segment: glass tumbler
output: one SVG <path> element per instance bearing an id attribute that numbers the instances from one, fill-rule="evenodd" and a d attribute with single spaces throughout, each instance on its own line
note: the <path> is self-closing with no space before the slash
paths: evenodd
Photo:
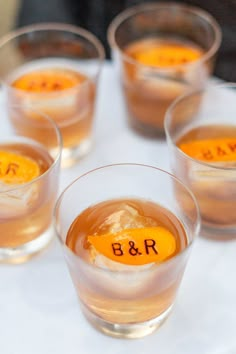
<path id="1" fill-rule="evenodd" d="M 20 263 L 26 261 L 34 255 L 44 249 L 50 242 L 54 234 L 52 224 L 52 219 L 53 211 L 58 189 L 62 143 L 60 132 L 54 121 L 38 112 L 32 111 L 32 114 L 37 114 L 37 118 L 33 119 L 22 115 L 20 107 L 16 106 L 10 106 L 11 115 L 17 123 L 12 125 L 9 115 L 2 101 L 0 140 L 0 228 L 1 232 L 0 237 L 0 263 Z"/>
<path id="2" fill-rule="evenodd" d="M 136 164 L 118 164 L 99 168 L 84 174 L 67 187 L 58 199 L 55 210 L 55 227 L 60 241 L 63 247 L 65 256 L 74 285 L 77 292 L 81 308 L 88 321 L 101 332 L 115 337 L 132 338 L 138 338 L 150 334 L 161 325 L 170 313 L 184 272 L 190 249 L 199 229 L 199 218 L 198 207 L 192 194 L 178 179 L 166 172 L 154 167 Z M 114 217 L 114 223 L 111 227 L 127 229 L 132 225 L 132 233 L 146 231 L 145 236 L 150 244 L 151 233 L 150 229 L 143 229 L 146 223 L 140 224 L 143 215 L 137 213 L 130 203 L 128 207 L 124 206 L 129 199 L 136 200 L 137 205 L 147 205 L 153 203 L 160 208 L 157 216 L 157 220 L 172 220 L 173 225 L 178 225 L 178 237 L 184 236 L 184 246 L 173 257 L 161 262 L 153 262 L 143 265 L 124 265 L 117 261 L 111 262 L 106 258 L 102 257 L 103 261 L 99 264 L 100 254 L 97 259 L 98 263 L 89 260 L 79 251 L 83 249 L 83 242 L 78 241 L 80 250 L 76 251 L 68 246 L 68 232 L 78 216 L 86 210 L 91 210 L 90 216 L 84 218 L 85 222 L 91 222 L 93 228 L 99 219 L 104 217 L 105 223 Z M 106 218 L 102 207 L 98 212 L 92 207 L 102 202 L 111 203 L 115 201 L 121 201 L 122 206 L 118 213 Z M 123 253 L 130 257 L 136 256 L 136 260 L 142 255 L 140 251 L 135 255 L 132 248 L 127 252 L 119 248 L 119 244 L 111 244 L 116 248 L 115 253 L 118 257 Z M 185 204 L 180 204 L 175 197 L 176 188 L 184 195 L 189 204 L 187 209 Z M 76 230 L 85 229 L 82 221 Z M 104 250 L 110 252 L 110 246 Z M 131 239 L 130 247 L 134 243 Z M 165 236 L 161 239 L 165 242 Z M 120 214 L 124 215 L 119 219 Z"/>
<path id="3" fill-rule="evenodd" d="M 210 86 L 205 90 L 196 91 L 178 98 L 171 106 L 167 112 L 165 122 L 165 128 L 171 161 L 173 173 L 187 185 L 191 189 L 195 196 L 199 205 L 202 222 L 202 228 L 201 233 L 207 237 L 224 240 L 234 238 L 236 234 L 236 119 L 236 88 L 235 84 L 224 84 L 222 85 Z M 185 204 L 184 198 L 179 193 L 178 197 Z M 198 110 L 194 109 L 194 103 L 198 102 Z"/>
<path id="4" fill-rule="evenodd" d="M 199 88 L 204 86 L 214 67 L 215 57 L 221 42 L 221 31 L 219 26 L 211 15 L 199 8 L 175 3 L 150 3 L 132 7 L 119 14 L 111 23 L 108 30 L 108 38 L 113 55 L 118 67 L 130 125 L 139 133 L 149 136 L 164 136 L 164 116 L 168 107 L 175 98 L 194 88 Z"/>
<path id="5" fill-rule="evenodd" d="M 62 167 L 70 167 L 89 152 L 92 142 L 92 130 L 95 111 L 95 103 L 98 79 L 104 57 L 104 50 L 98 39 L 92 34 L 81 28 L 65 24 L 48 23 L 50 24 L 37 24 L 19 29 L 0 38 L 0 74 L 7 97 L 9 105 L 16 104 L 20 106 L 19 111 L 33 119 L 36 113 L 32 114 L 30 107 L 50 116 L 60 128 L 63 139 Z"/>

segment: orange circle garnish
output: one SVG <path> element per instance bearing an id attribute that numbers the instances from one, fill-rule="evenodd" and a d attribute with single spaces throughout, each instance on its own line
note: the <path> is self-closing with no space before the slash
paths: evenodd
<path id="1" fill-rule="evenodd" d="M 85 80 L 85 76 L 82 75 L 74 71 L 66 69 L 60 69 L 54 68 L 56 69 L 46 69 L 36 70 L 32 72 L 27 73 L 23 75 L 17 79 L 12 83 L 12 86 L 19 89 L 31 92 L 54 92 L 72 88 L 79 84 Z"/>
<path id="2" fill-rule="evenodd" d="M 206 139 L 186 142 L 179 145 L 180 149 L 189 156 L 194 158 L 200 160 L 208 162 L 229 162 L 236 161 L 236 138 L 221 138 L 219 139 Z"/>
<path id="3" fill-rule="evenodd" d="M 152 227 L 132 229 L 125 229 L 119 232 L 112 234 L 112 233 L 101 235 L 88 236 L 87 240 L 96 250 L 98 252 L 111 260 L 125 264 L 132 265 L 142 265 L 155 262 L 161 262 L 175 254 L 176 248 L 176 240 L 173 234 L 164 227 L 159 226 L 157 227 Z"/>
<path id="4" fill-rule="evenodd" d="M 145 65 L 157 66 L 158 67 L 170 67 L 183 64 L 189 63 L 194 61 L 200 58 L 202 54 L 200 50 L 196 48 L 186 46 L 179 44 L 166 44 L 152 45 L 150 44 L 148 48 L 148 46 L 142 51 L 136 53 L 135 58 L 137 61 Z"/>
<path id="5" fill-rule="evenodd" d="M 40 169 L 37 163 L 30 158 L 21 155 L 16 153 L 5 151 L 0 151 L 0 178 L 4 183 L 11 184 L 19 184 L 26 183 L 32 180 L 40 175 Z"/>

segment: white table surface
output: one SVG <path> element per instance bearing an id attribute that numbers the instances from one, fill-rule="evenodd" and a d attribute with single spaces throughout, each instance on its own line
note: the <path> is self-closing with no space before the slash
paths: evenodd
<path id="1" fill-rule="evenodd" d="M 141 354 L 236 354 L 236 241 L 224 242 L 208 241 L 199 237 L 193 249 L 181 287 L 178 294 L 173 313 L 161 329 L 149 336 L 138 340 L 121 340 L 108 337 L 91 328 L 81 314 L 76 295 L 63 256 L 61 249 L 56 239 L 47 251 L 24 265 L 10 266 L 0 265 L 0 354 Z M 142 138 L 131 131 L 127 126 L 125 109 L 117 77 L 111 64 L 106 64 L 101 77 L 95 124 L 95 137 L 94 148 L 90 154 L 71 169 L 63 170 L 61 176 L 61 190 L 78 176 L 86 171 L 102 165 L 121 162 L 134 162 L 154 165 L 169 170 L 168 153 L 166 143 Z"/>

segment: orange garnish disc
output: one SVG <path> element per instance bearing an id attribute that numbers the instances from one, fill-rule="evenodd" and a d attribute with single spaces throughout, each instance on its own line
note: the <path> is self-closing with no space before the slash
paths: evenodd
<path id="1" fill-rule="evenodd" d="M 5 151 L 0 151 L 0 180 L 8 184 L 19 184 L 26 183 L 37 177 L 40 173 L 40 169 L 38 165 L 35 161 L 28 157 L 26 157 L 16 153 Z"/>
<path id="2" fill-rule="evenodd" d="M 185 153 L 191 157 L 200 160 L 208 162 L 229 162 L 236 161 L 236 138 L 223 138 L 219 139 L 206 139 L 186 142 L 179 145 L 179 148 Z"/>
<path id="3" fill-rule="evenodd" d="M 85 77 L 71 70 L 63 69 L 58 69 L 45 69 L 37 70 L 25 74 L 20 77 L 12 83 L 12 86 L 18 89 L 27 91 L 32 92 L 54 92 L 72 88 L 84 81 Z"/>
<path id="4" fill-rule="evenodd" d="M 170 257 L 176 252 L 176 240 L 173 234 L 164 227 L 159 226 L 157 227 L 152 227 L 133 229 L 125 229 L 119 232 L 112 234 L 112 233 L 101 235 L 88 236 L 87 240 L 96 250 L 98 252 L 111 260 L 125 264 L 132 265 L 142 265 L 154 262 L 161 262 Z"/>
<path id="5" fill-rule="evenodd" d="M 171 45 L 172 44 L 164 44 L 162 45 L 150 46 L 145 49 L 145 51 L 140 52 L 135 55 L 135 59 L 139 62 L 145 65 L 148 65 L 160 67 L 170 67 L 174 66 L 188 63 L 196 60 L 200 58 L 202 54 L 199 49 L 175 44 Z"/>

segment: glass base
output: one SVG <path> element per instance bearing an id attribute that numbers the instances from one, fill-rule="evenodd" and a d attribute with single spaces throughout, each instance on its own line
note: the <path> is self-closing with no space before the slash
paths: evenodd
<path id="1" fill-rule="evenodd" d="M 234 228 L 220 227 L 222 226 L 213 227 L 213 226 L 202 223 L 201 232 L 200 230 L 200 235 L 204 238 L 215 241 L 229 241 L 236 240 L 236 226 L 232 227 Z"/>
<path id="2" fill-rule="evenodd" d="M 0 263 L 16 264 L 23 263 L 27 261 L 37 254 L 43 251 L 49 244 L 52 239 L 54 234 L 53 230 L 53 226 L 50 226 L 50 228 L 46 230 L 43 234 L 34 240 L 17 247 L 11 248 L 3 247 L 5 248 L 0 248 Z"/>
<path id="3" fill-rule="evenodd" d="M 92 143 L 91 139 L 88 139 L 84 140 L 77 146 L 69 148 L 63 146 L 62 155 L 61 167 L 63 168 L 67 168 L 72 166 L 75 164 L 82 158 L 86 155 L 87 155 L 91 148 L 92 144 Z"/>
<path id="4" fill-rule="evenodd" d="M 153 139 L 157 138 L 161 139 L 165 139 L 165 135 L 164 128 L 163 126 L 162 128 L 151 125 L 147 123 L 147 124 L 141 122 L 135 118 L 133 117 L 129 117 L 129 123 L 132 129 L 137 133 L 142 136 Z"/>
<path id="5" fill-rule="evenodd" d="M 172 307 L 171 305 L 167 310 L 157 317 L 148 321 L 143 322 L 139 323 L 127 324 L 123 324 L 113 323 L 106 321 L 90 311 L 85 305 L 81 303 L 81 308 L 86 318 L 93 327 L 99 331 L 107 335 L 118 338 L 134 339 L 141 338 L 150 334 L 157 330 L 165 321 L 168 317 L 171 311 Z"/>

